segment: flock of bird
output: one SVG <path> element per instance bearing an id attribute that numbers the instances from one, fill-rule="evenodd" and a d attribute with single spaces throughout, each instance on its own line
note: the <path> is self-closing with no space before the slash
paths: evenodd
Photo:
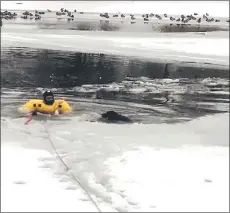
<path id="1" fill-rule="evenodd" d="M 157 20 L 162 20 L 162 17 L 165 19 L 169 19 L 171 22 L 170 26 L 172 26 L 174 22 L 179 24 L 188 24 L 188 22 L 192 20 L 198 22 L 196 23 L 201 24 L 201 22 L 209 22 L 207 23 L 214 22 L 220 22 L 220 20 L 209 16 L 209 14 L 207 13 L 200 16 L 196 13 L 188 15 L 182 15 L 175 17 L 171 16 L 169 17 L 166 13 L 162 16 L 159 15 L 159 14 L 154 14 L 152 13 L 148 14 L 143 14 L 142 17 L 145 24 L 149 24 L 150 18 L 154 18 Z M 43 15 L 47 13 L 48 13 L 52 12 L 49 9 L 45 12 L 40 12 L 36 10 L 35 10 L 34 14 L 30 12 L 26 11 L 21 14 L 20 18 L 16 12 L 12 13 L 8 11 L 1 12 L 1 27 L 2 25 L 2 19 L 10 20 L 18 18 L 24 19 L 28 19 L 33 20 L 31 19 L 37 20 L 41 20 Z M 61 17 L 66 16 L 68 21 L 73 21 L 75 17 L 73 13 L 77 13 L 77 9 L 72 12 L 66 9 L 62 8 L 61 8 L 59 12 L 56 12 L 56 16 L 60 19 Z M 125 18 L 130 17 L 132 25 L 133 24 L 137 22 L 133 21 L 137 18 L 132 14 L 128 15 L 120 14 L 114 14 L 110 16 L 108 13 L 100 13 L 100 17 L 102 17 L 106 19 L 113 18 Z M 78 12 L 80 14 L 85 14 L 82 12 Z M 229 20 L 225 21 L 229 23 Z"/>
<path id="2" fill-rule="evenodd" d="M 191 20 L 197 20 L 197 23 L 201 23 L 202 19 L 202 18 L 198 18 L 195 16 L 198 16 L 198 13 L 193 13 L 195 14 L 187 15 L 181 15 L 180 17 L 176 18 L 172 16 L 168 17 L 168 15 L 166 14 L 162 15 L 165 17 L 163 18 L 168 18 L 172 21 L 182 22 L 183 23 L 187 23 Z M 154 17 L 160 20 L 162 20 L 162 16 L 161 16 L 157 14 L 149 13 L 151 14 L 143 14 L 142 17 L 145 22 L 148 22 L 149 20 L 149 18 L 153 18 Z M 203 15 L 203 21 L 204 19 L 207 22 L 211 22 L 215 21 L 216 22 L 220 22 L 220 20 L 218 19 L 210 18 L 208 13 L 207 13 Z M 110 18 L 109 14 L 107 13 L 100 14 L 101 17 Z M 130 14 L 131 20 L 135 20 L 136 19 L 134 15 L 132 14 Z M 111 17 L 119 17 L 119 15 L 117 14 L 115 14 Z M 120 14 L 121 18 L 125 18 L 125 16 L 124 14 Z M 227 22 L 229 22 L 228 20 Z"/>

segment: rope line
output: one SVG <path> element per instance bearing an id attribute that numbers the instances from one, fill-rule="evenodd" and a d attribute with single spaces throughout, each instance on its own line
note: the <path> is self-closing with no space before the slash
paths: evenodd
<path id="1" fill-rule="evenodd" d="M 55 146 L 51 138 L 51 136 L 49 132 L 48 133 L 48 129 L 45 124 L 44 122 L 44 127 L 45 131 L 48 136 L 49 141 L 54 151 L 61 162 L 65 168 L 65 169 L 67 172 L 71 170 L 70 169 L 67 165 L 63 160 L 57 151 Z M 70 173 L 72 177 L 85 192 L 89 198 L 90 200 L 96 208 L 98 212 L 102 212 L 101 210 L 88 191 L 81 183 L 78 179 L 73 173 L 69 172 Z"/>

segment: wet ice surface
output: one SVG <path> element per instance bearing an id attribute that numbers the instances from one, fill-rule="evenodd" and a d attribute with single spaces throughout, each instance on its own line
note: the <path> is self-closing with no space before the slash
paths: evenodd
<path id="1" fill-rule="evenodd" d="M 228 32 L 220 33 L 221 34 L 211 33 L 215 36 L 196 35 L 188 33 L 185 37 L 184 34 L 178 34 L 167 37 L 167 33 L 163 34 L 157 34 L 147 33 L 142 35 L 133 33 L 110 32 L 78 31 L 73 32 L 58 30 L 26 29 L 17 28 L 17 30 L 3 27 L 1 37 L 2 37 L 1 48 L 8 47 L 25 47 L 57 50 L 78 52 L 111 54 L 118 56 L 132 56 L 138 58 L 144 58 L 156 61 L 166 61 L 170 62 L 174 61 L 187 62 L 199 62 L 215 64 L 221 64 L 227 66 L 229 65 L 228 56 L 229 52 L 228 47 L 229 45 Z"/>
<path id="2" fill-rule="evenodd" d="M 33 30 L 18 26 L 16 30 L 8 27 L 2 29 L 1 64 L 1 124 L 2 162 L 1 202 L 3 211 L 49 211 L 97 211 L 84 190 L 79 186 L 74 177 L 78 179 L 102 211 L 229 211 L 229 72 L 228 33 L 219 32 L 208 34 L 205 38 L 198 34 L 186 34 L 186 38 L 182 39 L 185 35 L 177 34 L 173 38 L 166 34 L 161 34 L 162 38 L 158 39 L 159 34 L 138 34 L 106 32 L 80 32 L 58 31 L 60 35 L 54 35 L 55 30 Z M 40 98 L 45 88 L 51 88 L 57 96 L 64 97 L 73 107 L 73 114 L 59 118 L 43 116 L 39 116 L 31 121 L 30 125 L 24 126 L 25 117 L 17 112 L 16 108 L 32 97 Z M 110 124 L 97 122 L 98 116 L 107 110 L 115 110 L 134 119 L 134 124 Z M 69 170 L 67 171 L 55 154 L 51 141 Z M 108 46 L 104 45 L 104 38 L 108 42 Z M 156 66 L 157 61 L 165 63 Z M 139 51 L 133 54 L 135 47 Z M 103 44 L 103 50 L 98 48 Z"/>

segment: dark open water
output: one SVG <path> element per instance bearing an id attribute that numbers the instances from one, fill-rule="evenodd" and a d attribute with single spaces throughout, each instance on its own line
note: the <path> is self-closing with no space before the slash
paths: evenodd
<path id="1" fill-rule="evenodd" d="M 56 94 L 66 97 L 74 106 L 77 113 L 88 113 L 95 112 L 99 113 L 112 109 L 131 116 L 135 120 L 143 122 L 152 122 L 157 117 L 164 117 L 166 122 L 172 122 L 190 119 L 207 114 L 225 112 L 229 112 L 229 70 L 223 67 L 212 67 L 207 64 L 200 64 L 184 63 L 170 64 L 154 63 L 150 61 L 142 60 L 138 60 L 130 57 L 105 55 L 106 54 L 90 54 L 75 52 L 69 52 L 39 49 L 21 48 L 1 48 L 1 75 L 2 97 L 2 113 L 9 113 L 8 107 L 13 104 L 18 106 L 29 98 L 40 97 L 45 88 L 52 88 Z"/>

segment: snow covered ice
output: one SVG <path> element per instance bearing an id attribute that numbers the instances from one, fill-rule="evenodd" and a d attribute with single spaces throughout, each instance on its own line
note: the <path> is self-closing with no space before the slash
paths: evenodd
<path id="1" fill-rule="evenodd" d="M 228 136 L 228 114 L 209 116 L 184 124 L 171 125 L 167 124 L 155 125 L 146 125 L 138 124 L 130 126 L 110 125 L 95 123 L 90 124 L 85 122 L 77 123 L 75 118 L 64 127 L 53 123 L 50 134 L 58 151 L 67 165 L 71 168 L 69 172 L 77 176 L 88 189 L 96 194 L 99 207 L 104 211 L 216 211 L 227 211 L 229 199 L 229 169 Z M 45 211 L 95 211 L 94 207 L 81 189 L 68 174 L 55 156 L 48 144 L 48 138 L 41 140 L 44 136 L 44 127 L 34 122 L 25 130 L 21 119 L 13 122 L 9 120 L 2 122 L 2 138 L 3 144 L 1 152 L 2 158 L 2 211 L 34 211 L 36 205 L 36 210 Z M 28 149 L 19 148 L 19 144 L 32 148 Z M 27 137 L 32 133 L 36 138 Z M 17 134 L 17 141 L 12 142 L 15 138 Z M 51 152 L 41 150 L 41 148 Z M 13 201 L 14 205 L 10 205 Z"/>
<path id="2" fill-rule="evenodd" d="M 71 181 L 63 175 L 58 179 L 53 176 L 48 166 L 55 162 L 55 158 L 46 151 L 36 150 L 28 150 L 17 146 L 17 144 L 13 146 L 3 145 L 1 149 L 2 164 L 1 167 L 2 172 L 1 179 L 1 202 L 2 204 L 1 209 L 5 212 L 21 212 L 46 211 L 51 212 L 55 211 L 59 212 L 70 211 L 76 212 L 77 211 L 96 211 L 94 206 L 90 203 L 85 195 L 73 185 Z M 42 159 L 47 159 L 48 162 L 45 166 Z"/>

